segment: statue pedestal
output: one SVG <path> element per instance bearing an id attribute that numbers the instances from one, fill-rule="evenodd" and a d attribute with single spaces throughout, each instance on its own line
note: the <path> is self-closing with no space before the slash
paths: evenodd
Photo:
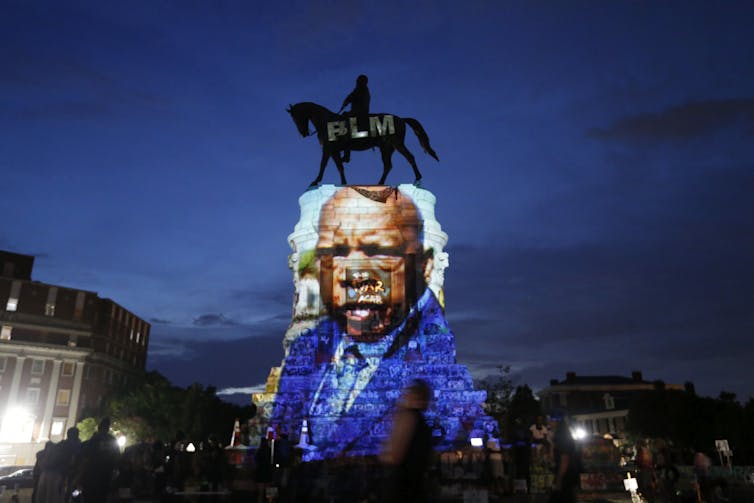
<path id="1" fill-rule="evenodd" d="M 282 364 L 271 371 L 265 392 L 252 397 L 261 415 L 277 430 L 295 439 L 307 420 L 309 440 L 305 459 L 320 459 L 344 455 L 376 455 L 390 432 L 393 408 L 404 387 L 416 378 L 425 380 L 433 390 L 434 399 L 425 415 L 441 448 L 466 447 L 471 436 L 482 437 L 496 428 L 496 422 L 481 410 L 486 392 L 474 390 L 472 379 L 466 367 L 456 362 L 455 338 L 445 318 L 443 284 L 448 257 L 443 249 L 448 240 L 434 214 L 435 197 L 429 191 L 410 185 L 337 187 L 325 185 L 300 196 L 301 217 L 288 239 L 293 251 L 290 261 L 295 289 L 293 318 L 284 338 L 284 358 Z"/>

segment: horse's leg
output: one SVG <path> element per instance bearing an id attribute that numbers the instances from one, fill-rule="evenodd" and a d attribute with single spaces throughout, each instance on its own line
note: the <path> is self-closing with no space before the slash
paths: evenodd
<path id="1" fill-rule="evenodd" d="M 328 154 L 324 148 L 322 151 L 322 156 L 320 164 L 319 174 L 315 179 L 309 186 L 312 187 L 318 185 L 321 181 L 323 177 L 324 171 L 329 158 L 329 152 Z"/>
<path id="2" fill-rule="evenodd" d="M 348 185 L 345 177 L 344 170 L 343 161 L 339 150 L 335 150 L 332 155 L 334 161 L 340 174 L 341 180 L 341 185 Z"/>
<path id="3" fill-rule="evenodd" d="M 392 167 L 392 160 L 391 158 L 394 151 L 393 147 L 388 145 L 379 146 L 380 148 L 383 164 L 383 173 L 377 185 L 384 185 L 387 175 L 391 171 Z"/>
<path id="4" fill-rule="evenodd" d="M 403 143 L 396 145 L 396 149 L 405 157 L 412 167 L 415 175 L 415 183 L 417 183 L 421 180 L 422 176 L 419 170 L 415 161 L 415 158 L 411 152 L 407 149 Z"/>

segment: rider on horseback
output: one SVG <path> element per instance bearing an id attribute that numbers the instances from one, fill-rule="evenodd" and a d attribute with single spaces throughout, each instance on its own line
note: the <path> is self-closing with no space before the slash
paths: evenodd
<path id="1" fill-rule="evenodd" d="M 354 115 L 360 123 L 365 123 L 368 119 L 369 114 L 370 94 L 367 85 L 368 80 L 367 76 L 362 74 L 357 77 L 356 81 L 356 85 L 353 91 L 345 98 L 341 107 L 338 113 L 342 113 L 343 109 L 350 103 L 350 115 Z M 344 150 L 343 162 L 350 162 L 350 150 L 347 146 Z"/>

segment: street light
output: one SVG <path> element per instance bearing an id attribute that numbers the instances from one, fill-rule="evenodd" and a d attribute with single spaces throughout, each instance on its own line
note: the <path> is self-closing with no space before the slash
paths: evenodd
<path id="1" fill-rule="evenodd" d="M 31 435 L 33 427 L 34 416 L 26 409 L 22 407 L 13 407 L 7 410 L 2 420 L 2 425 L 0 428 L 0 440 L 9 443 L 16 443 L 29 442 L 31 439 Z"/>
<path id="2" fill-rule="evenodd" d="M 572 429 L 571 433 L 572 437 L 576 440 L 580 440 L 584 439 L 587 435 L 586 431 L 583 427 L 579 426 L 578 426 L 573 429 Z"/>

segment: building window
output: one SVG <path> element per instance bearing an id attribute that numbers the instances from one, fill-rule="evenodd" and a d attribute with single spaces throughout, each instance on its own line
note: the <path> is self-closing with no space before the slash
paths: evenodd
<path id="1" fill-rule="evenodd" d="M 63 434 L 65 427 L 66 419 L 54 419 L 51 426 L 50 435 L 53 436 L 59 436 Z"/>
<path id="2" fill-rule="evenodd" d="M 16 311 L 18 306 L 18 302 L 20 293 L 21 281 L 13 281 L 11 285 L 10 294 L 7 302 L 6 309 L 8 311 Z"/>
<path id="3" fill-rule="evenodd" d="M 45 364 L 45 360 L 36 359 L 32 361 L 31 374 L 38 375 L 43 374 L 44 372 Z"/>
<path id="4" fill-rule="evenodd" d="M 45 316 L 55 316 L 55 308 L 57 292 L 57 287 L 51 286 L 48 291 L 48 294 L 45 306 Z"/>
<path id="5" fill-rule="evenodd" d="M 32 405 L 33 405 L 37 404 L 39 400 L 40 390 L 39 388 L 28 388 L 27 391 L 26 396 L 26 400 L 27 404 Z"/>
<path id="6" fill-rule="evenodd" d="M 3 274 L 1 274 L 5 277 L 11 277 L 14 275 L 15 269 L 15 265 L 13 262 L 7 261 L 3 263 Z"/>
<path id="7" fill-rule="evenodd" d="M 60 389 L 57 394 L 56 405 L 61 406 L 68 406 L 70 399 L 70 390 L 66 389 Z"/>
<path id="8" fill-rule="evenodd" d="M 74 363 L 72 362 L 65 362 L 62 364 L 61 375 L 64 376 L 73 376 L 74 374 Z"/>
<path id="9" fill-rule="evenodd" d="M 614 399 L 609 393 L 605 393 L 602 398 L 603 398 L 606 410 L 613 410 L 615 407 Z"/>
<path id="10" fill-rule="evenodd" d="M 8 325 L 3 325 L 1 329 L 0 330 L 0 340 L 11 340 L 12 326 Z"/>
<path id="11" fill-rule="evenodd" d="M 73 316 L 75 320 L 81 320 L 83 312 L 84 303 L 85 297 L 85 292 L 78 291 L 76 297 L 74 311 L 74 316 Z"/>
<path id="12" fill-rule="evenodd" d="M 559 405 L 562 407 L 567 407 L 567 393 L 563 392 L 558 394 L 559 400 Z"/>

